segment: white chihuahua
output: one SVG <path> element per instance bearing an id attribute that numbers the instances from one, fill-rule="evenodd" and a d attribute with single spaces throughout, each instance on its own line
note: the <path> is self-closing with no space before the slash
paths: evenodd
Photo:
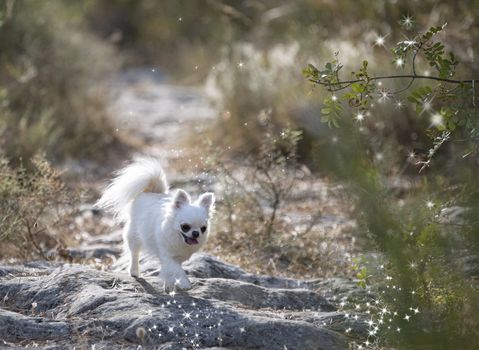
<path id="1" fill-rule="evenodd" d="M 171 196 L 168 192 L 168 186 L 162 167 L 157 160 L 150 158 L 142 158 L 136 160 L 130 165 L 119 171 L 107 188 L 96 205 L 111 211 L 120 222 L 124 222 L 124 239 L 125 245 L 130 254 L 130 274 L 135 277 L 139 276 L 139 254 L 142 249 L 151 255 L 158 257 L 161 263 L 161 271 L 160 276 L 164 282 L 164 290 L 170 290 L 176 286 L 182 289 L 187 289 L 192 286 L 180 264 L 185 261 L 205 243 L 209 228 L 209 220 L 213 212 L 215 198 L 213 193 L 203 193 L 197 201 L 192 203 L 189 194 L 183 190 L 179 189 Z"/>

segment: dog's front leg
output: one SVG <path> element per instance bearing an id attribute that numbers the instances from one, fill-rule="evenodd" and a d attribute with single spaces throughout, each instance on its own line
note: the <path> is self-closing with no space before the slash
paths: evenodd
<path id="1" fill-rule="evenodd" d="M 182 268 L 180 263 L 171 258 L 163 258 L 161 261 L 161 269 L 160 276 L 164 283 L 164 287 L 165 291 L 173 290 L 176 286 L 180 289 L 187 289 L 191 288 L 191 284 Z"/>

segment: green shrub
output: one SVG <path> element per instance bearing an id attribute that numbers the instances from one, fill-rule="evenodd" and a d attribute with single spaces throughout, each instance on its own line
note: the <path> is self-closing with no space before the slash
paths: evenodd
<path id="1" fill-rule="evenodd" d="M 415 165 L 423 176 L 407 177 L 395 170 L 393 178 L 388 170 L 381 167 L 374 145 L 374 125 L 367 119 L 374 119 L 368 114 L 377 98 L 381 99 L 385 91 L 376 82 L 395 78 L 393 73 L 379 79 L 370 72 L 367 61 L 345 81 L 339 60 L 329 62 L 319 69 L 312 64 L 305 69 L 307 78 L 328 91 L 323 112 L 324 121 L 337 128 L 337 141 L 326 143 L 318 153 L 318 162 L 347 185 L 356 206 L 356 214 L 363 236 L 370 238 L 369 252 L 380 252 L 380 258 L 375 260 L 365 255 L 364 260 L 355 267 L 362 286 L 372 289 L 378 298 L 376 308 L 364 307 L 372 312 L 370 335 L 367 345 L 385 345 L 411 349 L 433 348 L 446 349 L 458 348 L 475 349 L 479 341 L 477 313 L 470 311 L 479 309 L 477 263 L 479 243 L 477 212 L 479 190 L 476 178 L 477 166 L 466 158 L 477 151 L 477 120 L 479 110 L 474 101 L 474 88 L 471 80 L 455 78 L 457 62 L 454 54 L 446 53 L 443 44 L 435 36 L 445 27 L 433 27 L 424 33 L 416 34 L 413 39 L 400 42 L 393 49 L 393 63 L 400 66 L 409 62 L 411 71 L 406 73 L 412 80 L 432 80 L 428 84 L 416 87 L 410 84 L 399 91 L 390 90 L 390 97 L 400 98 L 402 93 L 407 95 L 419 118 L 428 119 L 428 124 L 423 132 L 431 138 L 430 149 L 421 156 L 412 150 L 405 164 Z M 415 62 L 422 54 L 427 58 L 423 61 L 435 72 L 432 76 L 422 76 L 416 73 L 419 69 Z M 447 142 L 459 142 L 447 156 L 436 162 L 436 156 L 442 152 Z M 462 214 L 450 219 L 446 215 L 453 209 Z M 399 187 L 400 180 L 408 186 Z"/>

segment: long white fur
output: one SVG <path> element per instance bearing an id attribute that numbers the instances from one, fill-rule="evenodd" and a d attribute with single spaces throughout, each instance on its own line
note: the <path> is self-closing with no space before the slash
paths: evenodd
<path id="1" fill-rule="evenodd" d="M 161 277 L 164 282 L 165 289 L 171 289 L 176 286 L 182 289 L 190 288 L 191 284 L 181 266 L 182 262 L 190 258 L 193 253 L 199 250 L 206 240 L 209 229 L 209 221 L 214 209 L 214 193 L 203 193 L 196 202 L 192 202 L 189 194 L 179 188 L 172 196 L 168 192 L 167 181 L 159 161 L 151 158 L 140 158 L 118 172 L 116 176 L 108 186 L 96 205 L 112 212 L 120 222 L 124 222 L 124 239 L 126 248 L 130 255 L 130 274 L 135 277 L 139 275 L 139 256 L 141 249 L 157 257 L 161 263 Z M 195 230 L 199 235 L 195 240 L 198 244 L 188 244 L 193 237 Z M 192 228 L 186 232 L 182 230 L 181 225 L 186 223 Z M 203 226 L 208 227 L 204 233 L 200 233 Z"/>
<path id="2" fill-rule="evenodd" d="M 143 157 L 135 159 L 133 163 L 116 172 L 116 176 L 107 187 L 102 196 L 96 205 L 111 212 L 122 222 L 128 220 L 128 216 L 125 211 L 130 203 L 141 193 L 146 191 L 156 193 L 168 193 L 168 184 L 160 162 L 154 158 Z"/>

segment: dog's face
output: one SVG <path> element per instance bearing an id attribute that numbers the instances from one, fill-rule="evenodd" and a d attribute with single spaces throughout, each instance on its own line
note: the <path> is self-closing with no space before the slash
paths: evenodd
<path id="1" fill-rule="evenodd" d="M 183 190 L 177 190 L 177 191 L 173 198 L 173 206 L 174 228 L 185 244 L 190 246 L 201 245 L 205 242 L 209 229 L 209 220 L 213 212 L 215 198 L 213 193 L 205 193 L 201 195 L 197 201 L 192 203 L 189 195 Z"/>

